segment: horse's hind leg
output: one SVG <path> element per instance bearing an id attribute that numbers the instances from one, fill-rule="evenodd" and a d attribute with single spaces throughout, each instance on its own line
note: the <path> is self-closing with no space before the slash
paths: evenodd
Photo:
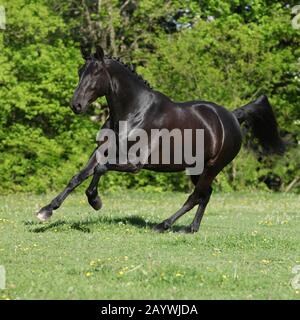
<path id="1" fill-rule="evenodd" d="M 203 217 L 205 210 L 210 198 L 212 192 L 212 188 L 210 186 L 209 189 L 202 195 L 200 200 L 199 202 L 199 206 L 195 215 L 193 222 L 189 226 L 185 227 L 180 230 L 181 232 L 190 233 L 194 233 L 198 231 L 200 226 L 201 221 Z"/>
<path id="2" fill-rule="evenodd" d="M 193 192 L 189 197 L 181 209 L 179 210 L 173 215 L 159 224 L 154 227 L 155 232 L 156 231 L 161 232 L 168 230 L 172 225 L 178 219 L 183 215 L 192 209 L 198 202 L 199 197 L 198 194 L 198 190 L 195 188 Z"/>
<path id="3" fill-rule="evenodd" d="M 200 224 L 202 218 L 206 207 L 211 195 L 212 191 L 211 185 L 214 175 L 213 176 L 207 173 L 207 169 L 199 176 L 191 176 L 192 181 L 195 186 L 195 189 L 181 209 L 169 218 L 165 220 L 153 228 L 157 231 L 162 232 L 170 228 L 173 223 L 183 215 L 192 209 L 195 205 L 199 204 L 198 210 L 197 210 L 195 218 L 193 222 L 190 226 L 183 228 L 181 231 L 188 233 L 192 233 L 198 231 Z"/>
<path id="4" fill-rule="evenodd" d="M 82 170 L 71 179 L 66 188 L 47 205 L 40 209 L 38 213 L 37 214 L 37 218 L 41 220 L 41 221 L 45 221 L 49 219 L 52 215 L 52 212 L 60 207 L 62 203 L 71 192 L 94 172 L 94 169 L 97 165 L 96 151 L 94 151 L 87 164 L 83 170 Z"/>
<path id="5" fill-rule="evenodd" d="M 195 185 L 195 189 L 198 190 L 198 201 L 199 205 L 197 210 L 193 221 L 189 226 L 185 227 L 180 230 L 182 232 L 189 233 L 193 233 L 198 231 L 200 226 L 201 221 L 203 217 L 206 207 L 210 199 L 210 197 L 212 193 L 212 189 L 211 185 L 213 180 L 215 176 L 216 175 L 211 172 L 209 174 L 209 170 L 208 168 L 198 179 L 198 180 L 194 178 L 192 181 Z"/>

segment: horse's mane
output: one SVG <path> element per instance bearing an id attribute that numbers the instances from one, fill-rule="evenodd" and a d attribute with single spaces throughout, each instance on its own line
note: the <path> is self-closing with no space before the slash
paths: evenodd
<path id="1" fill-rule="evenodd" d="M 148 88 L 152 89 L 152 88 L 148 81 L 146 80 L 140 75 L 136 72 L 135 68 L 131 65 L 129 65 L 122 61 L 120 58 L 107 55 L 106 54 L 106 58 L 110 59 L 118 63 L 124 67 L 132 73 L 138 80 L 143 82 Z"/>

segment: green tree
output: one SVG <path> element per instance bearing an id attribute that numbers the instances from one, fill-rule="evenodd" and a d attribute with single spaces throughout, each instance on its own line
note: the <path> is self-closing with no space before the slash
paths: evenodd
<path id="1" fill-rule="evenodd" d="M 0 4 L 6 6 L 7 28 L 0 31 L 0 153 L 0 192 L 23 191 L 42 191 L 61 188 L 76 171 L 84 164 L 95 145 L 95 136 L 101 123 L 94 123 L 90 119 L 96 112 L 103 121 L 105 111 L 92 106 L 86 116 L 80 117 L 73 115 L 69 107 L 69 102 L 77 83 L 77 68 L 83 63 L 79 49 L 80 44 L 94 46 L 100 42 L 108 53 L 122 57 L 126 62 L 133 63 L 152 85 L 176 100 L 203 99 L 213 101 L 231 108 L 239 107 L 263 92 L 269 96 L 274 107 L 279 123 L 291 145 L 285 157 L 258 163 L 253 154 L 245 150 L 240 155 L 217 179 L 217 187 L 224 189 L 256 187 L 263 176 L 273 172 L 283 179 L 283 189 L 299 191 L 299 149 L 298 145 L 300 129 L 299 84 L 299 31 L 291 28 L 291 8 L 297 1 L 238 0 L 230 1 L 208 0 L 204 1 L 120 0 L 83 1 L 33 0 L 3 0 Z M 159 190 L 185 190 L 190 186 L 184 174 L 158 174 L 145 171 L 137 175 L 116 174 L 110 173 L 101 180 L 102 187 L 109 190 L 119 187 L 132 187 L 155 188 Z"/>

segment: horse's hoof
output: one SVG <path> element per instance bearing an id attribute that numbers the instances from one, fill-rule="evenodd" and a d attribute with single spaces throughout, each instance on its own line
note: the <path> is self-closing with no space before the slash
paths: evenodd
<path id="1" fill-rule="evenodd" d="M 99 196 L 96 196 L 98 197 L 92 199 L 88 199 L 89 204 L 91 205 L 94 210 L 100 210 L 102 207 L 102 202 Z"/>
<path id="2" fill-rule="evenodd" d="M 52 215 L 52 211 L 42 210 L 41 210 L 37 213 L 37 217 L 41 222 L 45 222 L 50 219 Z"/>
<path id="3" fill-rule="evenodd" d="M 161 233 L 169 229 L 169 226 L 166 225 L 165 222 L 161 222 L 163 223 L 158 224 L 155 226 L 154 226 L 153 230 L 157 232 Z"/>

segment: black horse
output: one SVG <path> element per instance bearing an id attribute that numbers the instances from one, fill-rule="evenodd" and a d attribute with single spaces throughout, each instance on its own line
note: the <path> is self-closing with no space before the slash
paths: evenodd
<path id="1" fill-rule="evenodd" d="M 230 112 L 223 107 L 213 103 L 204 101 L 194 101 L 182 103 L 174 102 L 162 93 L 152 90 L 146 82 L 126 65 L 114 58 L 105 56 L 102 48 L 98 47 L 93 55 L 89 52 L 82 51 L 85 63 L 79 70 L 80 81 L 72 99 L 71 107 L 75 114 L 84 113 L 90 104 L 99 97 L 105 96 L 108 104 L 109 116 L 103 127 L 111 129 L 118 133 L 119 121 L 127 121 L 129 129 L 141 128 L 148 132 L 153 128 L 160 129 L 165 128 L 171 130 L 175 128 L 180 130 L 189 129 L 204 129 L 204 169 L 201 174 L 190 176 L 195 188 L 181 209 L 173 215 L 156 226 L 155 230 L 162 232 L 170 228 L 175 221 L 198 204 L 197 212 L 192 223 L 183 229 L 184 232 L 197 232 L 206 207 L 209 201 L 212 191 L 212 182 L 219 172 L 236 157 L 240 150 L 242 142 L 242 134 L 240 125 L 245 121 L 252 130 L 252 134 L 259 142 L 265 152 L 270 153 L 283 153 L 284 145 L 278 133 L 276 121 L 267 97 L 263 96 L 247 105 Z M 90 205 L 98 211 L 102 205 L 97 189 L 100 177 L 109 170 L 135 173 L 142 169 L 173 172 L 186 170 L 187 163 L 178 164 L 172 163 L 166 165 L 160 162 L 156 164 L 129 163 L 123 164 L 100 164 L 97 160 L 97 150 L 98 146 L 90 158 L 85 168 L 72 178 L 66 188 L 46 206 L 37 213 L 37 217 L 42 221 L 46 221 L 51 217 L 53 210 L 58 209 L 67 196 L 80 184 L 92 174 L 93 178 L 86 192 Z"/>

